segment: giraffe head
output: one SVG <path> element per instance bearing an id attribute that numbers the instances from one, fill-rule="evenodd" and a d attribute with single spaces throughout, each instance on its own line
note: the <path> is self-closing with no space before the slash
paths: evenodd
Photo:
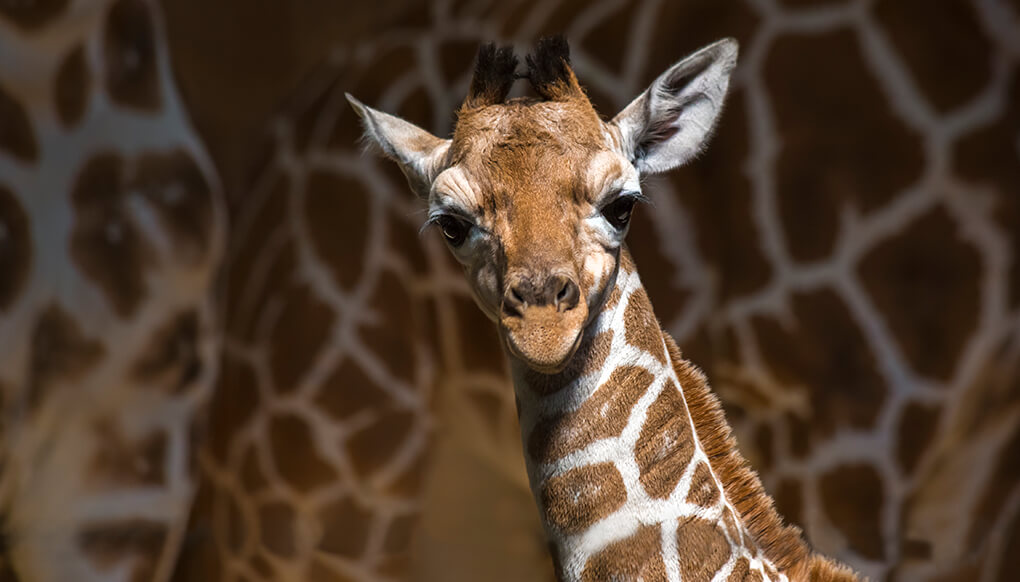
<path id="1" fill-rule="evenodd" d="M 542 40 L 528 58 L 526 74 L 538 98 L 506 98 L 518 76 L 514 50 L 487 44 L 479 50 L 476 69 L 451 139 L 443 139 L 397 117 L 371 109 L 347 95 L 365 127 L 367 139 L 400 165 L 412 189 L 429 203 L 429 223 L 438 225 L 452 253 L 464 267 L 478 305 L 498 326 L 509 352 L 540 373 L 562 370 L 579 346 L 584 329 L 598 311 L 617 274 L 621 249 L 635 202 L 641 199 L 641 176 L 667 171 L 686 162 L 702 148 L 719 116 L 737 54 L 737 42 L 728 38 L 704 48 L 669 68 L 610 122 L 603 121 L 586 96 L 569 64 L 569 49 L 562 36 Z"/>

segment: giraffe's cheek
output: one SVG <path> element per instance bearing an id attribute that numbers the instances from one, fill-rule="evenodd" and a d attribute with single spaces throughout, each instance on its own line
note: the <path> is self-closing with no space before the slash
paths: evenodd
<path id="1" fill-rule="evenodd" d="M 553 306 L 531 306 L 526 308 L 521 316 L 501 317 L 500 325 L 507 348 L 512 356 L 519 358 L 530 368 L 543 373 L 554 373 L 560 371 L 567 365 L 579 346 L 588 309 L 583 302 L 575 308 L 562 313 Z"/>

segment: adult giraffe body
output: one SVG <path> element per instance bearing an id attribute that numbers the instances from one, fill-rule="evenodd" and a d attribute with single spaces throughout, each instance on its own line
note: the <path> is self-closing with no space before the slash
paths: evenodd
<path id="1" fill-rule="evenodd" d="M 399 118 L 376 111 L 347 96 L 365 124 L 367 136 L 401 167 L 413 190 L 429 201 L 429 222 L 437 224 L 468 277 L 478 305 L 495 322 L 510 357 L 529 477 L 551 545 L 560 580 L 709 580 L 720 575 L 736 580 L 855 580 L 850 571 L 809 551 L 796 529 L 784 526 L 756 477 L 735 448 L 719 406 L 700 373 L 680 357 L 679 351 L 660 327 L 623 243 L 634 203 L 641 198 L 639 177 L 680 166 L 699 151 L 718 119 L 736 58 L 736 41 L 724 40 L 705 48 L 670 68 L 610 123 L 601 122 L 570 68 L 565 39 L 544 39 L 528 60 L 528 78 L 540 98 L 505 100 L 517 75 L 512 48 L 482 47 L 467 99 L 461 108 L 452 140 L 440 139 Z"/>
<path id="2" fill-rule="evenodd" d="M 0 539 L 4 570 L 0 577 L 33 582 L 163 580 L 169 577 L 183 541 L 197 476 L 192 463 L 200 417 L 216 375 L 217 345 L 210 290 L 226 239 L 225 210 L 216 174 L 183 109 L 166 56 L 162 22 L 155 3 L 144 0 L 0 3 L 0 428 Z"/>

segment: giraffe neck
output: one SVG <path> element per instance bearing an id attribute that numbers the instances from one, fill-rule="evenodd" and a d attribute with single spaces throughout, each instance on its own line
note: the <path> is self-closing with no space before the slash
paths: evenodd
<path id="1" fill-rule="evenodd" d="M 808 552 L 797 530 L 783 526 L 756 477 L 736 451 L 720 408 L 700 372 L 681 357 L 672 339 L 662 331 L 626 249 L 603 306 L 587 328 L 582 343 L 567 369 L 552 375 L 539 374 L 511 356 L 528 476 L 552 546 L 560 580 L 642 579 L 646 580 L 709 579 L 721 572 L 730 579 L 799 579 L 807 571 Z"/>

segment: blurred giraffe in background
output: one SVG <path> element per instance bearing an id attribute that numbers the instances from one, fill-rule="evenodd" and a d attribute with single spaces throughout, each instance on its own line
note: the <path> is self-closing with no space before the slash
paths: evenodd
<path id="1" fill-rule="evenodd" d="M 211 481 L 194 523 L 220 546 L 204 555 L 224 569 L 223 580 L 367 580 L 396 575 L 409 564 L 417 580 L 532 579 L 547 568 L 520 463 L 511 392 L 498 346 L 432 234 L 420 254 L 413 249 L 422 217 L 399 174 L 357 151 L 358 126 L 344 107 L 343 91 L 445 135 L 467 86 L 474 49 L 484 39 L 528 44 L 538 35 L 565 30 L 574 48 L 573 62 L 597 107 L 616 111 L 656 73 L 682 54 L 723 34 L 737 36 L 744 48 L 728 110 L 708 153 L 686 170 L 648 186 L 656 208 L 637 211 L 630 243 L 649 290 L 665 325 L 720 393 L 742 446 L 786 515 L 803 527 L 815 546 L 878 580 L 1008 579 L 1020 540 L 1020 389 L 1015 368 L 1020 357 L 1020 217 L 1017 141 L 1020 121 L 1020 8 L 1003 2 L 848 2 L 499 2 L 444 3 L 409 13 L 394 27 L 357 46 L 338 45 L 327 64 L 270 124 L 270 146 L 257 157 L 257 172 L 243 195 L 226 284 L 228 346 L 206 467 Z"/>
<path id="2" fill-rule="evenodd" d="M 329 61 L 270 123 L 269 142 L 245 188 L 231 182 L 235 228 L 220 306 L 229 337 L 203 462 L 203 484 L 177 577 L 183 580 L 367 580 L 371 579 L 520 580 L 552 575 L 525 479 L 510 388 L 497 342 L 432 234 L 418 255 L 420 214 L 395 169 L 357 154 L 358 125 L 342 103 L 345 90 L 443 135 L 467 87 L 472 56 L 481 40 L 511 41 L 523 48 L 543 33 L 567 32 L 577 68 L 598 108 L 612 112 L 676 58 L 720 36 L 736 35 L 744 49 L 728 110 L 707 155 L 682 172 L 649 185 L 656 208 L 637 213 L 629 242 L 657 312 L 720 393 L 741 443 L 785 514 L 802 526 L 815 546 L 879 580 L 1005 580 L 1020 567 L 1019 270 L 1020 7 L 1012 0 L 804 2 L 798 0 L 533 2 L 480 0 L 409 7 L 368 43 L 337 43 Z M 3 548 L 20 579 L 162 579 L 173 558 L 192 488 L 187 437 L 215 370 L 216 339 L 205 294 L 224 237 L 218 182 L 176 95 L 166 48 L 199 46 L 179 25 L 166 38 L 154 3 L 55 1 L 0 3 L 0 383 L 3 389 Z M 173 65 L 191 110 L 207 112 L 186 63 Z M 202 62 L 237 57 L 228 51 L 195 50 Z M 247 32 L 248 2 L 229 21 Z M 283 58 L 322 40 L 307 34 Z M 193 26 L 208 27 L 205 2 Z M 247 45 L 267 43 L 253 31 Z"/>
<path id="3" fill-rule="evenodd" d="M 216 372 L 218 350 L 210 292 L 224 246 L 226 210 L 214 169 L 186 116 L 167 61 L 161 18 L 153 3 L 142 0 L 0 2 L 0 397 L 2 466 L 0 504 L 4 580 L 53 581 L 167 580 L 173 571 L 196 484 L 192 445 L 201 428 L 196 422 L 208 398 Z"/>

